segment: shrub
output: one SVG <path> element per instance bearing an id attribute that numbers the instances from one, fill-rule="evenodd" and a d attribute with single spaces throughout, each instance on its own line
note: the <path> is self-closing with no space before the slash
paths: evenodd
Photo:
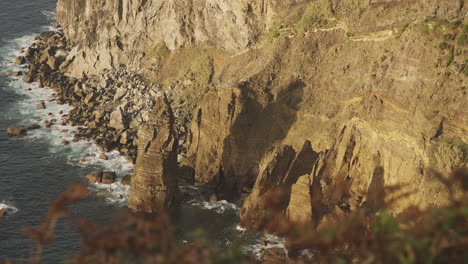
<path id="1" fill-rule="evenodd" d="M 456 41 L 458 45 L 467 45 L 468 43 L 468 24 L 464 24 L 462 29 L 460 33 L 458 35 Z"/>
<path id="2" fill-rule="evenodd" d="M 299 23 L 300 26 L 305 27 L 315 24 L 321 24 L 323 20 L 329 19 L 332 15 L 331 9 L 329 1 L 321 0 L 317 0 L 309 4 L 305 10 L 303 15 Z"/>

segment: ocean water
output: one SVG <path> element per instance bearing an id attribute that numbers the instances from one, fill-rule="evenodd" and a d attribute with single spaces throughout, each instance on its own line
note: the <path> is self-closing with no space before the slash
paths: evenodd
<path id="1" fill-rule="evenodd" d="M 85 175 L 100 170 L 116 171 L 119 179 L 132 171 L 133 165 L 116 152 L 105 153 L 110 159 L 105 161 L 98 158 L 100 151 L 92 141 L 71 142 L 74 127 L 57 125 L 46 129 L 43 122 L 54 118 L 58 120 L 71 109 L 69 106 L 56 104 L 53 100 L 54 96 L 52 89 L 40 88 L 38 84 L 27 84 L 21 81 L 21 77 L 6 76 L 5 72 L 25 70 L 11 62 L 34 41 L 34 36 L 45 30 L 52 30 L 50 26 L 54 21 L 55 0 L 0 0 L 0 208 L 7 208 L 8 216 L 0 219 L 0 258 L 7 258 L 14 262 L 29 258 L 33 242 L 20 231 L 24 227 L 33 227 L 39 224 L 42 216 L 47 213 L 49 202 L 60 194 L 71 184 L 77 182 L 86 183 Z M 80 237 L 74 228 L 74 221 L 80 217 L 85 217 L 102 225 L 110 223 L 113 219 L 126 210 L 129 188 L 118 183 L 108 185 L 100 184 L 89 185 L 90 195 L 82 201 L 71 206 L 72 216 L 59 222 L 56 230 L 54 244 L 44 250 L 43 263 L 61 263 L 70 255 L 80 251 Z M 192 201 L 175 210 L 171 218 L 180 242 L 188 241 L 190 232 L 203 228 L 208 239 L 220 245 L 229 245 L 231 240 L 240 233 L 236 228 L 238 220 L 238 210 L 236 206 L 227 202 L 211 203 Z M 27 136 L 15 137 L 8 136 L 6 131 L 9 126 L 17 124 L 23 125 L 38 124 L 43 128 L 28 132 Z M 39 110 L 37 106 L 44 99 L 47 109 Z M 63 140 L 71 141 L 69 145 L 62 144 Z"/>

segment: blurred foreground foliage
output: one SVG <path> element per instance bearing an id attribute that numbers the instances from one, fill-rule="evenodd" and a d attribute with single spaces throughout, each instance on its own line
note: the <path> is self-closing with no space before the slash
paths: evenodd
<path id="1" fill-rule="evenodd" d="M 449 205 L 445 207 L 421 210 L 413 206 L 397 216 L 384 209 L 374 213 L 362 209 L 336 218 L 318 229 L 288 222 L 283 213 L 275 211 L 277 198 L 273 197 L 268 207 L 270 217 L 264 218 L 258 226 L 260 232 L 270 232 L 272 227 L 279 228 L 286 238 L 287 258 L 282 254 L 265 254 L 261 261 L 248 255 L 240 242 L 225 249 L 221 249 L 209 243 L 204 237 L 202 229 L 192 234 L 193 242 L 182 244 L 175 241 L 168 214 L 149 215 L 130 212 L 120 217 L 111 225 L 100 228 L 94 223 L 82 218 L 77 223 L 77 229 L 82 237 L 81 251 L 68 258 L 64 263 L 191 263 L 195 264 L 228 263 L 334 263 L 338 264 L 355 263 L 402 263 L 406 264 L 427 263 L 468 263 L 468 170 L 464 168 L 456 171 L 447 179 L 441 179 L 449 190 L 455 187 L 463 189 L 463 197 L 452 197 Z M 28 263 L 41 263 L 42 249 L 46 246 L 52 246 L 54 229 L 58 220 L 69 215 L 67 205 L 78 201 L 87 195 L 87 187 L 81 184 L 75 184 L 51 203 L 48 214 L 39 227 L 24 230 L 36 243 Z M 4 264 L 10 264 L 9 260 L 4 260 Z"/>

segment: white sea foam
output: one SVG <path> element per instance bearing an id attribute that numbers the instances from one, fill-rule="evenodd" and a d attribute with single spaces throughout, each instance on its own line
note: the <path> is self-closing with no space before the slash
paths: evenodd
<path id="1" fill-rule="evenodd" d="M 49 88 L 40 88 L 38 83 L 24 83 L 21 76 L 10 76 L 9 88 L 19 94 L 23 95 L 23 99 L 18 102 L 18 107 L 10 110 L 8 114 L 14 117 L 22 116 L 22 125 L 39 124 L 43 127 L 36 130 L 28 131 L 26 138 L 32 141 L 45 141 L 50 143 L 49 151 L 58 155 L 66 155 L 69 164 L 84 167 L 90 167 L 103 170 L 114 171 L 117 175 L 117 182 L 112 184 L 94 184 L 89 187 L 101 196 L 105 196 L 107 202 L 122 205 L 126 205 L 129 194 L 129 187 L 119 184 L 121 178 L 132 171 L 133 167 L 132 163 L 128 161 L 116 151 L 105 153 L 109 160 L 103 160 L 98 157 L 104 152 L 101 152 L 93 140 L 86 140 L 73 142 L 73 132 L 78 129 L 69 125 L 61 125 L 61 122 L 72 108 L 72 107 L 65 104 L 61 105 L 55 102 L 54 90 Z M 21 51 L 22 48 L 27 49 L 34 41 L 35 33 L 12 40 L 4 48 L 1 55 L 7 62 L 2 66 L 0 71 L 4 72 L 11 71 L 23 71 L 22 66 L 14 64 L 13 62 L 17 56 L 24 55 Z M 55 20 L 55 13 L 51 12 L 42 12 L 50 20 Z M 46 129 L 44 122 L 56 119 L 56 124 Z M 38 109 L 37 106 L 41 101 L 45 101 L 46 109 Z M 53 28 L 49 26 L 42 29 L 49 30 Z M 66 140 L 70 144 L 62 144 Z M 86 157 L 82 156 L 87 153 Z M 41 120 L 39 123 L 37 119 Z"/>
<path id="2" fill-rule="evenodd" d="M 212 202 L 210 202 L 193 199 L 193 200 L 188 201 L 188 204 L 209 210 L 213 210 L 216 212 L 221 214 L 226 212 L 227 211 L 238 211 L 238 207 L 236 204 L 225 201 L 227 200 L 223 200 Z"/>
<path id="3" fill-rule="evenodd" d="M 236 230 L 242 233 L 246 232 L 247 229 L 242 227 L 241 225 L 236 225 L 235 230 Z"/>
<path id="4" fill-rule="evenodd" d="M 288 257 L 288 251 L 285 246 L 285 239 L 271 234 L 264 234 L 256 240 L 254 244 L 249 245 L 244 248 L 245 252 L 252 254 L 258 259 L 260 259 L 264 251 L 271 248 L 277 248 L 282 249 L 285 253 L 286 257 Z M 237 224 L 234 229 L 243 234 L 248 230 Z M 305 255 L 309 253 L 308 251 L 303 251 L 305 252 L 301 253 Z"/>
<path id="5" fill-rule="evenodd" d="M 226 200 L 222 200 L 213 202 L 209 202 L 202 200 L 204 199 L 200 192 L 199 188 L 197 186 L 189 185 L 183 185 L 179 187 L 180 191 L 185 194 L 191 199 L 187 203 L 193 206 L 208 210 L 213 210 L 218 213 L 223 213 L 227 211 L 238 211 L 239 209 L 237 205 L 233 203 L 227 202 Z"/>
<path id="6" fill-rule="evenodd" d="M 56 19 L 56 13 L 53 11 L 42 11 L 41 13 L 45 16 L 46 16 L 49 21 L 55 21 Z"/>
<path id="7" fill-rule="evenodd" d="M 5 209 L 7 213 L 7 215 L 11 215 L 19 211 L 14 205 L 6 201 L 1 201 L 0 204 L 0 209 Z"/>
<path id="8" fill-rule="evenodd" d="M 258 259 L 260 259 L 263 252 L 268 249 L 273 248 L 277 248 L 282 249 L 285 253 L 287 259 L 288 257 L 288 251 L 285 246 L 285 242 L 284 238 L 269 234 L 264 234 L 261 238 L 257 240 L 257 243 L 245 247 L 245 251 L 251 253 Z"/>

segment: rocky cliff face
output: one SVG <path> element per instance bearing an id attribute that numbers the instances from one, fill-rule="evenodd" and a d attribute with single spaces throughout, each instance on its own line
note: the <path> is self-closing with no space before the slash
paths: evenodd
<path id="1" fill-rule="evenodd" d="M 226 198 L 246 197 L 241 217 L 244 224 L 251 225 L 265 206 L 268 193 L 275 189 L 283 189 L 285 193 L 281 211 L 292 220 L 317 226 L 329 215 L 344 213 L 359 207 L 375 210 L 399 194 L 408 192 L 408 196 L 394 204 L 392 210 L 398 213 L 411 204 L 425 207 L 439 205 L 447 200 L 448 194 L 437 179 L 439 174 L 446 175 L 454 168 L 467 166 L 468 141 L 467 82 L 468 28 L 466 19 L 467 7 L 463 1 L 426 0 L 422 1 L 356 1 L 352 0 L 278 1 L 251 0 L 247 1 L 81 1 L 59 0 L 57 15 L 70 47 L 60 68 L 62 72 L 75 77 L 87 76 L 125 64 L 130 71 L 137 71 L 152 81 L 165 80 L 160 87 L 168 93 L 170 104 L 177 110 L 176 119 L 184 120 L 189 130 L 180 160 L 181 164 L 193 169 L 196 183 L 205 187 L 206 193 Z M 152 160 L 163 166 L 161 155 L 172 149 L 152 147 L 173 145 L 162 142 L 148 145 L 159 130 L 170 131 L 170 126 L 154 128 L 155 118 L 150 129 L 141 125 L 138 142 L 139 154 L 135 175 L 156 173 L 160 167 L 148 167 Z M 144 177 L 132 183 L 132 191 L 145 194 L 131 202 L 148 200 L 159 192 L 144 189 L 154 183 L 157 177 Z M 388 193 L 388 186 L 403 185 L 399 193 Z M 191 110 L 195 106 L 192 115 L 181 115 L 179 109 Z M 185 126 L 177 127 L 185 136 Z M 124 109 L 114 115 L 126 115 Z"/>
<path id="2" fill-rule="evenodd" d="M 425 207 L 442 205 L 448 198 L 448 192 L 437 179 L 439 172 L 446 176 L 454 168 L 467 165 L 467 113 L 462 104 L 466 99 L 466 44 L 463 40 L 466 28 L 463 18 L 466 7 L 456 2 L 440 2 L 430 8 L 422 7 L 418 3 L 382 2 L 355 7 L 350 2 L 316 1 L 308 4 L 294 30 L 283 25 L 274 34 L 280 36 L 272 43 L 236 56 L 223 72 L 238 71 L 242 78 L 238 90 L 249 99 L 229 101 L 220 106 L 215 106 L 230 95 L 207 96 L 201 104 L 196 120 L 192 121 L 192 133 L 197 140 L 192 141 L 195 171 L 199 182 L 225 183 L 239 193 L 253 188 L 243 207 L 241 218 L 246 226 L 262 215 L 268 193 L 278 188 L 287 189 L 282 211 L 292 220 L 318 225 L 327 215 L 345 213 L 363 206 L 375 211 L 393 198 L 404 193 L 409 194 L 393 205 L 392 210 L 398 213 L 411 204 Z M 308 165 L 305 170 L 290 177 L 290 173 L 299 161 Z M 306 141 L 312 142 L 311 154 L 302 156 Z M 413 14 L 410 19 L 397 15 L 402 9 Z M 388 192 L 389 186 L 404 187 L 395 193 Z M 215 118 L 210 114 L 218 113 L 227 120 Z M 214 145 L 206 141 L 221 137 Z M 351 16 L 345 16 L 346 11 L 357 11 Z M 207 110 L 213 105 L 218 111 Z M 210 162 L 210 157 L 216 157 L 216 162 Z M 238 68 L 239 61 L 247 62 Z M 236 109 L 230 112 L 222 109 Z"/>
<path id="3" fill-rule="evenodd" d="M 138 156 L 133 174 L 131 180 L 131 194 L 129 198 L 129 208 L 140 211 L 151 212 L 156 211 L 162 207 L 166 206 L 170 206 L 175 202 L 175 198 L 178 191 L 177 180 L 177 146 L 178 142 L 172 110 L 165 97 L 160 97 L 157 101 L 148 123 L 140 128 L 138 134 Z"/>
<path id="4" fill-rule="evenodd" d="M 261 0 L 249 1 L 186 0 L 154 1 L 140 0 L 136 1 L 130 0 L 95 1 L 91 0 L 80 1 L 60 0 L 57 7 L 57 19 L 64 28 L 67 39 L 74 44 L 67 61 L 72 65 L 65 70 L 72 76 L 79 77 L 83 74 L 90 75 L 103 69 L 116 68 L 122 63 L 137 71 L 141 70 L 141 61 L 161 42 L 171 50 L 194 45 L 207 45 L 234 52 L 241 51 L 256 41 L 264 30 L 269 27 L 272 11 L 269 1 Z"/>

